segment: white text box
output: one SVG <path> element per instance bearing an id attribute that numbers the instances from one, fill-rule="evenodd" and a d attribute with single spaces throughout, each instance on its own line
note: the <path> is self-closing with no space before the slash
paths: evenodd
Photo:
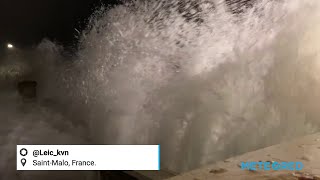
<path id="1" fill-rule="evenodd" d="M 160 170 L 160 145 L 17 145 L 17 170 Z"/>

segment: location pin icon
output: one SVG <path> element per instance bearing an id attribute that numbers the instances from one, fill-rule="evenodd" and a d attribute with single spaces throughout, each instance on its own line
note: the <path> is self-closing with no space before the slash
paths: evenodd
<path id="1" fill-rule="evenodd" d="M 24 159 L 21 159 L 21 163 L 24 167 L 26 163 L 26 159 L 22 158 Z"/>

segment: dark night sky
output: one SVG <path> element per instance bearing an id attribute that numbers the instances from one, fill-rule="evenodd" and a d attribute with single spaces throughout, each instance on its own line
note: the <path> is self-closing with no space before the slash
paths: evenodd
<path id="1" fill-rule="evenodd" d="M 87 18 L 91 15 L 95 8 L 101 4 L 101 3 L 110 5 L 114 4 L 114 0 L 40 0 L 0 0 L 0 43 L 2 47 L 6 42 L 11 42 L 17 46 L 26 47 L 34 45 L 40 42 L 45 37 L 68 46 L 72 45 L 75 41 L 75 37 L 76 33 L 75 28 L 79 29 L 83 28 Z"/>

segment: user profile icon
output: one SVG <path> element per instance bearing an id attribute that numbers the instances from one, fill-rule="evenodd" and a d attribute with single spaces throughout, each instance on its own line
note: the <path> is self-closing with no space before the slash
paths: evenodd
<path id="1" fill-rule="evenodd" d="M 23 148 L 20 150 L 20 155 L 22 156 L 26 156 L 28 153 L 27 149 Z"/>

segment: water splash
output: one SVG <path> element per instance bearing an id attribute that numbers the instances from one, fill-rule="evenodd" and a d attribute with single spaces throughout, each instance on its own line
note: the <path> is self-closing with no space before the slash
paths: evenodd
<path id="1" fill-rule="evenodd" d="M 316 0 L 302 1 L 297 0 L 285 1 L 260 1 L 248 8 L 236 11 L 243 7 L 236 4 L 227 4 L 223 1 L 207 1 L 185 0 L 151 2 L 142 0 L 108 9 L 103 8 L 92 16 L 87 30 L 83 32 L 78 53 L 71 61 L 60 55 L 64 48 L 45 40 L 35 51 L 22 53 L 19 63 L 8 63 L 18 71 L 7 71 L 9 66 L 2 67 L 1 72 L 19 72 L 12 77 L 32 78 L 39 82 L 39 102 L 30 106 L 23 105 L 14 91 L 4 91 L 0 93 L 1 121 L 1 150 L 0 157 L 7 159 L 0 169 L 11 179 L 25 177 L 43 177 L 24 174 L 19 176 L 14 171 L 14 153 L 7 156 L 7 152 L 13 152 L 15 143 L 50 143 L 62 144 L 66 143 L 123 144 L 161 144 L 162 167 L 181 172 L 188 170 L 232 156 L 307 134 L 319 131 L 319 82 L 320 2 Z"/>
<path id="2" fill-rule="evenodd" d="M 62 49 L 52 42 L 45 40 L 36 49 L 23 50 L 15 49 L 1 59 L 0 70 L 0 118 L 0 160 L 0 179 L 9 179 L 13 180 L 26 179 L 62 179 L 82 179 L 84 180 L 93 179 L 93 172 L 64 172 L 58 171 L 54 172 L 40 171 L 16 171 L 16 144 L 90 144 L 86 127 L 76 116 L 71 117 L 68 113 L 72 113 L 72 103 L 67 104 L 68 98 L 64 96 L 65 86 L 66 82 L 61 79 L 64 75 L 63 73 L 67 68 L 65 61 L 61 54 Z M 28 103 L 24 103 L 18 93 L 16 86 L 18 82 L 24 80 L 36 80 L 39 85 L 37 101 Z M 67 112 L 61 110 L 64 108 Z"/>
<path id="3" fill-rule="evenodd" d="M 309 41 L 320 35 L 315 25 L 319 23 L 319 1 L 261 1 L 239 14 L 231 13 L 228 5 L 219 1 L 161 1 L 157 2 L 137 1 L 128 5 L 121 5 L 109 10 L 102 9 L 93 16 L 88 30 L 83 33 L 81 48 L 79 54 L 80 60 L 77 66 L 83 73 L 78 84 L 90 108 L 88 117 L 91 122 L 90 129 L 95 132 L 93 136 L 97 143 L 112 144 L 161 144 L 163 167 L 178 171 L 184 171 L 234 155 L 263 147 L 320 130 L 317 109 L 319 105 L 315 99 L 319 94 L 319 84 L 317 78 L 319 56 L 318 41 Z"/>

